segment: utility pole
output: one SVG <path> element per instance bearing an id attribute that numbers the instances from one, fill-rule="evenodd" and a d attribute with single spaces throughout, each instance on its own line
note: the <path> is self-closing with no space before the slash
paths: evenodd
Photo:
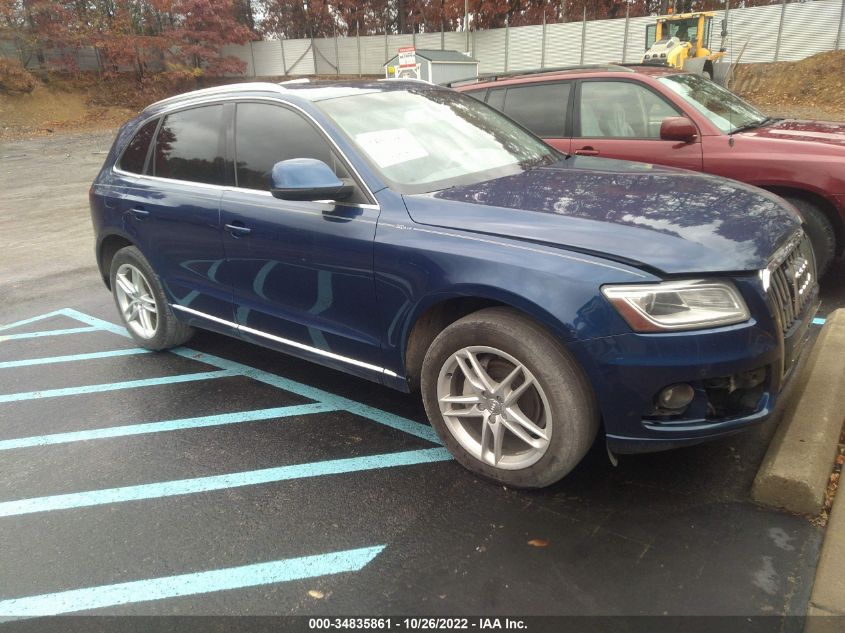
<path id="1" fill-rule="evenodd" d="M 465 39 L 466 37 L 465 46 L 465 52 L 469 53 L 470 49 L 469 23 L 468 6 L 468 0 L 464 0 L 464 5 L 465 13 L 464 17 L 464 21 Z"/>

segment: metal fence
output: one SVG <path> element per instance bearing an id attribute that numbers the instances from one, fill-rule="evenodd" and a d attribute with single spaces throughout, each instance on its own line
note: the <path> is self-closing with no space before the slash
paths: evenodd
<path id="1" fill-rule="evenodd" d="M 370 75 L 383 73 L 383 65 L 403 46 L 415 45 L 419 49 L 449 49 L 468 52 L 479 61 L 479 73 L 515 71 L 582 63 L 638 62 L 645 49 L 646 26 L 654 22 L 654 16 L 604 20 L 589 20 L 475 31 L 465 32 L 439 32 L 419 34 L 387 34 L 370 36 L 256 41 L 245 45 L 223 47 L 222 52 L 240 59 L 247 65 L 243 76 L 260 77 L 324 75 Z M 744 63 L 799 60 L 817 53 L 845 47 L 845 0 L 812 0 L 719 11 L 714 19 L 710 42 L 715 49 L 720 45 L 719 24 L 723 16 L 728 18 L 727 59 Z M 94 50 L 81 50 L 78 56 L 80 69 L 97 69 Z M 0 41 L 0 54 L 15 55 L 14 47 Z"/>

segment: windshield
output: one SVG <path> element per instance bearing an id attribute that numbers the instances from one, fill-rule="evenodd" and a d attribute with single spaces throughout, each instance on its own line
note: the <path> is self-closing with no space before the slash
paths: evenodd
<path id="1" fill-rule="evenodd" d="M 755 108 L 727 90 L 709 80 L 696 75 L 689 74 L 667 75 L 658 79 L 660 82 L 677 93 L 696 110 L 706 117 L 723 132 L 728 133 L 765 122 L 768 118 Z"/>
<path id="2" fill-rule="evenodd" d="M 410 88 L 406 90 L 379 91 L 318 101 L 316 105 L 332 118 L 368 161 L 398 192 L 411 194 L 441 190 L 455 185 L 470 184 L 517 173 L 539 165 L 551 164 L 562 158 L 559 153 L 493 109 L 473 98 L 453 91 Z"/>
<path id="3" fill-rule="evenodd" d="M 682 41 L 695 41 L 697 37 L 698 19 L 696 18 L 681 20 L 668 20 L 663 23 L 662 35 L 662 39 L 667 39 L 670 37 L 676 37 Z"/>

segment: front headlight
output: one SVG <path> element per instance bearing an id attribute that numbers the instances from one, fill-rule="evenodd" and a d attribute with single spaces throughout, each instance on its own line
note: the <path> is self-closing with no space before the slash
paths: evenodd
<path id="1" fill-rule="evenodd" d="M 667 281 L 659 284 L 613 285 L 604 286 L 601 291 L 636 332 L 655 332 L 700 329 L 739 323 L 749 319 L 748 309 L 740 294 L 730 282 L 715 280 Z"/>

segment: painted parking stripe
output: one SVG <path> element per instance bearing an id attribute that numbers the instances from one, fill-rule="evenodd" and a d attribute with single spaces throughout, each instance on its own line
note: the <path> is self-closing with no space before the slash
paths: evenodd
<path id="1" fill-rule="evenodd" d="M 124 327 L 70 308 L 65 308 L 57 311 L 53 314 L 60 314 L 87 324 L 93 327 L 119 335 L 128 338 L 132 338 Z"/>
<path id="2" fill-rule="evenodd" d="M 51 445 L 155 433 L 227 425 L 328 412 L 334 409 L 325 403 L 310 403 L 312 404 L 297 405 L 198 417 L 93 429 L 88 430 L 18 438 L 0 441 L 0 451 L 41 446 Z"/>
<path id="3" fill-rule="evenodd" d="M 0 601 L 0 617 L 25 617 L 48 616 L 108 607 L 280 583 L 342 573 L 359 571 L 385 549 L 384 545 L 362 548 L 247 565 L 66 591 Z"/>
<path id="4" fill-rule="evenodd" d="M 25 499 L 0 503 L 0 517 L 5 517 L 60 510 L 205 492 L 305 478 L 430 463 L 450 460 L 451 456 L 444 447 L 432 448 L 306 463 L 272 468 L 187 479 Z"/>
<path id="5" fill-rule="evenodd" d="M 365 417 L 379 423 L 440 445 L 442 444 L 433 428 L 431 427 L 350 399 L 236 362 L 186 348 L 177 348 L 169 351 L 177 355 L 221 368 L 226 369 L 275 387 L 314 400 L 327 403 L 334 408 Z M 113 323 L 112 323 L 69 308 L 58 311 L 63 315 L 124 337 L 130 336 L 125 329 Z"/>
<path id="6" fill-rule="evenodd" d="M 327 403 L 335 408 L 368 418 L 374 421 L 439 445 L 441 441 L 432 427 L 408 419 L 356 401 L 255 368 L 233 361 L 202 352 L 184 348 L 179 348 L 170 351 L 175 354 L 186 358 L 224 369 L 286 391 L 314 400 Z"/>
<path id="7" fill-rule="evenodd" d="M 58 397 L 144 387 L 198 381 L 239 375 L 229 370 L 222 369 L 216 371 L 151 378 L 129 381 L 72 387 L 38 391 L 0 395 L 0 403 L 13 402 L 54 397 Z"/>
<path id="8" fill-rule="evenodd" d="M 73 362 L 105 358 L 152 353 L 154 353 L 149 350 L 141 348 L 130 348 L 128 349 L 122 349 L 62 356 L 46 357 L 13 361 L 0 362 L 0 369 L 21 367 L 50 364 Z"/>
<path id="9" fill-rule="evenodd" d="M 64 309 L 60 310 L 56 310 L 51 312 L 36 316 L 17 321 L 12 323 L 0 325 L 0 331 L 11 329 L 27 325 L 56 316 L 67 316 Z"/>
<path id="10" fill-rule="evenodd" d="M 812 323 L 816 325 L 823 325 L 826 321 L 826 319 L 821 317 L 817 317 L 813 319 Z"/>
<path id="11" fill-rule="evenodd" d="M 69 328 L 53 330 L 30 332 L 16 334 L 0 335 L 0 342 L 44 337 L 51 336 L 66 335 L 100 331 L 99 327 L 85 326 L 83 327 Z"/>

